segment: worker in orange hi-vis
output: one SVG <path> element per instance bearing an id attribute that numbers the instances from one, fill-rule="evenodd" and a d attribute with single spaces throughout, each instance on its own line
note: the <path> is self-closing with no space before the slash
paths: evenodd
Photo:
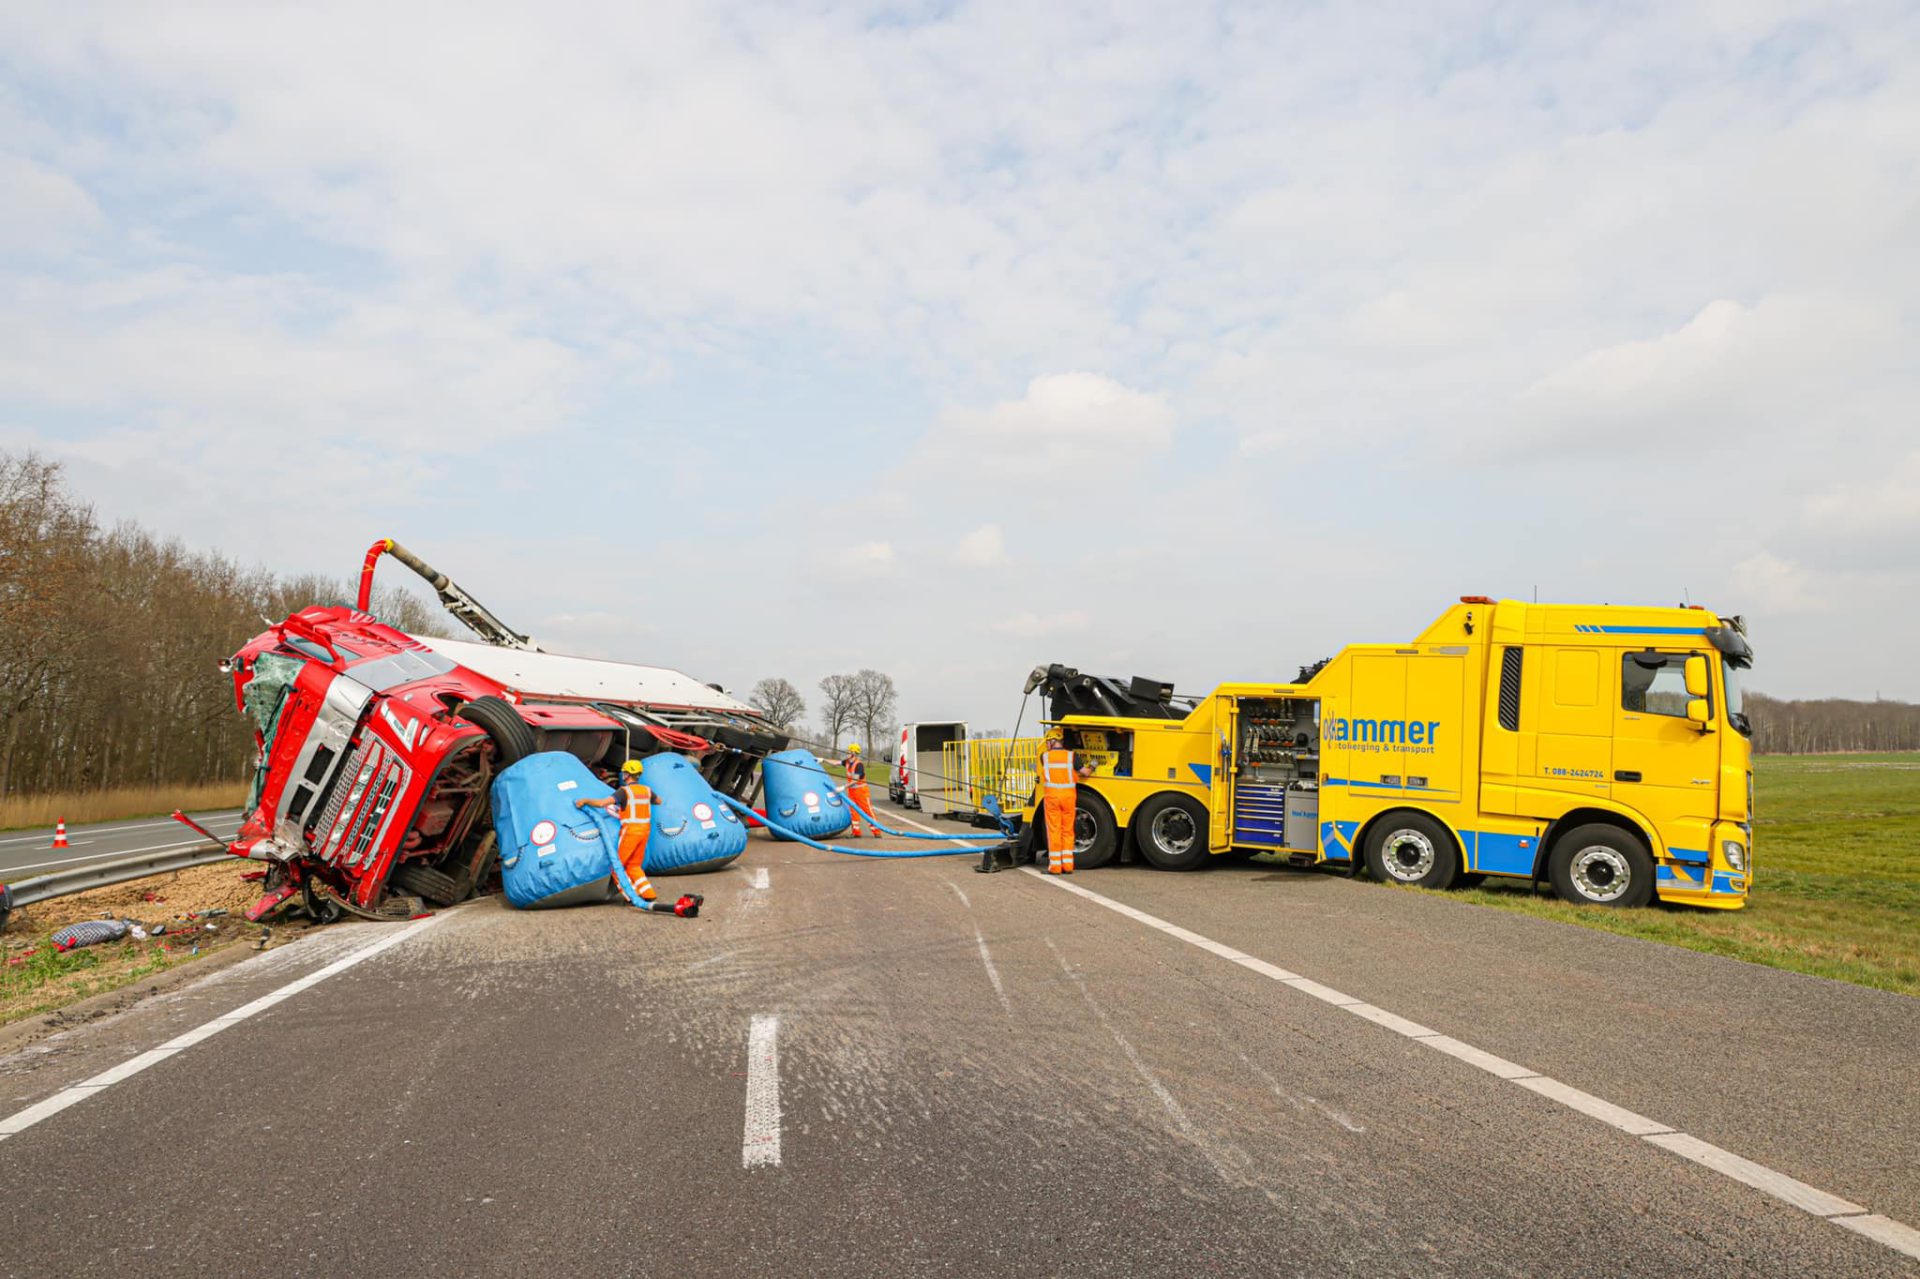
<path id="1" fill-rule="evenodd" d="M 872 813 L 870 794 L 859 744 L 855 743 L 848 746 L 848 754 L 842 762 L 846 775 L 846 794 L 852 810 L 850 838 L 857 838 L 861 836 L 860 817 L 864 814 L 869 824 L 871 836 L 878 839 L 883 836 Z"/>
<path id="2" fill-rule="evenodd" d="M 642 899 L 652 903 L 658 896 L 644 873 L 644 861 L 651 830 L 651 793 L 649 787 L 641 783 L 643 763 L 636 759 L 628 759 L 622 767 L 622 783 L 611 797 L 599 799 L 585 798 L 576 801 L 576 809 L 594 805 L 613 812 L 621 820 L 621 835 L 618 853 L 621 863 Z"/>
<path id="3" fill-rule="evenodd" d="M 1091 765 L 1077 765 L 1072 752 L 1066 749 L 1063 729 L 1055 728 L 1047 731 L 1045 747 L 1040 760 L 1040 770 L 1048 852 L 1048 874 L 1072 874 L 1074 869 L 1076 802 L 1077 783 L 1080 778 L 1091 775 Z"/>

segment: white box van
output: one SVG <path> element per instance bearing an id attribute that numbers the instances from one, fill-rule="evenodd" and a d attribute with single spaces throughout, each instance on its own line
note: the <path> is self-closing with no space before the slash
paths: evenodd
<path id="1" fill-rule="evenodd" d="M 889 780 L 889 797 L 894 803 L 935 814 L 965 807 L 958 802 L 965 798 L 962 777 L 948 777 L 942 747 L 967 741 L 967 726 L 965 722 L 906 723 L 895 746 L 895 758 Z"/>

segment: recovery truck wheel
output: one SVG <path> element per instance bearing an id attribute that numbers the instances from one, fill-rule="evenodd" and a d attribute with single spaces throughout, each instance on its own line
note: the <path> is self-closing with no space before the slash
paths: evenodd
<path id="1" fill-rule="evenodd" d="M 1115 859 L 1119 845 L 1119 832 L 1112 811 L 1105 801 L 1096 795 L 1083 792 L 1077 799 L 1075 817 L 1075 870 L 1105 867 Z M 1044 809 L 1035 815 L 1042 828 L 1037 835 L 1037 848 L 1045 848 Z"/>
<path id="2" fill-rule="evenodd" d="M 1575 828 L 1556 840 L 1548 860 L 1549 879 L 1558 897 L 1571 903 L 1615 907 L 1645 906 L 1653 896 L 1655 872 L 1651 856 L 1639 839 L 1614 826 L 1596 823 Z"/>
<path id="3" fill-rule="evenodd" d="M 494 744 L 498 755 L 495 767 L 497 771 L 538 751 L 538 744 L 532 729 L 510 704 L 499 698 L 488 696 L 475 699 L 462 705 L 457 713 L 459 717 L 483 729 Z"/>
<path id="4" fill-rule="evenodd" d="M 1160 870 L 1190 870 L 1206 864 L 1210 859 L 1208 843 L 1208 817 L 1205 808 L 1190 796 L 1174 793 L 1163 793 L 1147 800 L 1135 814 L 1132 827 L 1141 854 L 1149 864 Z"/>
<path id="5" fill-rule="evenodd" d="M 1366 842 L 1365 860 L 1372 878 L 1385 883 L 1439 889 L 1451 886 L 1460 871 L 1460 860 L 1453 836 L 1433 818 L 1416 812 L 1399 812 L 1386 815 L 1375 825 Z"/>

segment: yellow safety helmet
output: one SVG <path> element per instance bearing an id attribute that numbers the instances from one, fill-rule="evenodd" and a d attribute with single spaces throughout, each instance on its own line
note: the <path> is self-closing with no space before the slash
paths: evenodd
<path id="1" fill-rule="evenodd" d="M 1056 726 L 1048 729 L 1045 734 L 1045 740 L 1051 743 L 1055 743 L 1064 744 L 1065 738 L 1064 729 Z"/>
<path id="2" fill-rule="evenodd" d="M 849 744 L 848 750 L 850 754 L 858 754 L 862 751 L 860 745 L 856 743 Z"/>
<path id="3" fill-rule="evenodd" d="M 622 766 L 622 775 L 637 776 L 643 773 L 644 767 L 642 762 L 637 759 L 629 759 Z"/>

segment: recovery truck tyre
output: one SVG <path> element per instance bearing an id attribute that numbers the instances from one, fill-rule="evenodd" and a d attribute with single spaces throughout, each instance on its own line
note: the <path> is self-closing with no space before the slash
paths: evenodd
<path id="1" fill-rule="evenodd" d="M 494 744 L 497 754 L 495 772 L 538 751 L 538 744 L 532 729 L 510 704 L 499 698 L 488 696 L 475 699 L 462 705 L 457 713 L 459 717 L 483 729 Z"/>
<path id="2" fill-rule="evenodd" d="M 1175 793 L 1162 793 L 1147 800 L 1136 813 L 1131 826 L 1141 854 L 1148 863 L 1160 870 L 1192 870 L 1210 862 L 1208 833 L 1209 823 L 1206 808 L 1191 797 Z"/>
<path id="3" fill-rule="evenodd" d="M 1453 837 L 1437 820 L 1415 811 L 1385 814 L 1372 829 L 1366 842 L 1365 861 L 1372 878 L 1385 883 L 1436 889 L 1449 888 L 1460 872 L 1460 857 Z"/>
<path id="4" fill-rule="evenodd" d="M 1639 839 L 1615 826 L 1596 823 L 1574 828 L 1556 840 L 1548 859 L 1549 879 L 1558 897 L 1570 903 L 1614 907 L 1645 906 L 1653 897 L 1655 871 L 1651 855 Z"/>
<path id="5" fill-rule="evenodd" d="M 1119 849 L 1119 831 L 1111 809 L 1103 798 L 1083 790 L 1077 797 L 1074 829 L 1075 839 L 1075 870 L 1101 868 L 1114 861 Z M 1044 809 L 1036 811 L 1036 849 L 1043 851 L 1046 846 Z"/>

